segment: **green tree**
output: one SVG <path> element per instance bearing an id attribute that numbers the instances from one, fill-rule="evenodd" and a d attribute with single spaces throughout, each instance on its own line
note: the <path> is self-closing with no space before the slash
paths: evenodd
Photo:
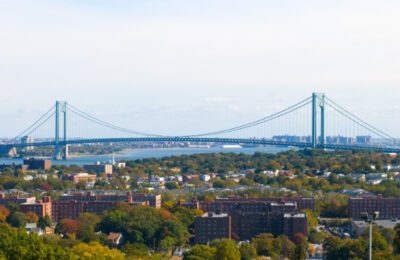
<path id="1" fill-rule="evenodd" d="M 160 242 L 160 249 L 164 251 L 171 251 L 174 247 L 176 243 L 176 240 L 173 238 L 169 236 L 165 236 Z"/>
<path id="2" fill-rule="evenodd" d="M 25 227 L 25 226 L 27 222 L 27 218 L 25 214 L 21 212 L 13 212 L 12 214 L 7 217 L 7 222 L 14 227 Z"/>
<path id="3" fill-rule="evenodd" d="M 169 236 L 175 240 L 175 247 L 184 244 L 188 239 L 189 234 L 187 228 L 169 211 L 162 209 L 157 209 L 149 207 L 127 207 L 122 210 L 118 209 L 114 210 L 107 213 L 99 224 L 99 228 L 103 233 L 116 232 L 122 232 L 127 241 L 133 243 L 142 243 L 150 247 L 159 247 L 161 240 Z"/>
<path id="4" fill-rule="evenodd" d="M 299 233 L 297 234 L 295 234 L 293 240 L 296 246 L 295 249 L 294 253 L 293 258 L 297 260 L 301 260 L 306 259 L 307 253 L 307 242 L 305 236 Z"/>
<path id="5" fill-rule="evenodd" d="M 283 235 L 282 235 L 277 238 L 280 242 L 279 243 L 281 246 L 281 252 L 280 254 L 285 257 L 289 258 L 293 256 L 296 246 L 287 236 Z"/>
<path id="6" fill-rule="evenodd" d="M 216 240 L 211 243 L 215 246 L 216 250 L 215 258 L 219 260 L 240 260 L 241 256 L 240 251 L 235 241 L 227 239 L 223 239 L 219 240 Z"/>
<path id="7" fill-rule="evenodd" d="M 90 213 L 83 213 L 78 217 L 77 222 L 77 227 L 76 234 L 77 238 L 87 243 L 93 241 L 97 240 L 97 237 L 95 233 L 95 229 L 97 225 L 101 220 L 100 217 L 94 214 Z"/>
<path id="8" fill-rule="evenodd" d="M 205 245 L 195 245 L 188 251 L 184 253 L 184 260 L 214 260 L 215 258 L 216 253 L 216 249 L 212 247 Z"/>
<path id="9" fill-rule="evenodd" d="M 337 260 L 358 259 L 366 259 L 367 245 L 364 241 L 359 240 L 343 239 L 343 240 L 337 237 L 330 237 L 325 240 L 324 245 L 325 254 L 324 257 L 328 260 Z"/>
<path id="10" fill-rule="evenodd" d="M 276 257 L 279 255 L 281 248 L 282 245 L 274 238 L 272 234 L 266 233 L 262 234 L 260 234 L 256 236 L 252 239 L 252 243 L 253 245 L 256 249 L 258 255 L 265 256 Z"/>
<path id="11" fill-rule="evenodd" d="M 47 228 L 45 227 L 50 227 L 52 224 L 51 218 L 47 215 L 44 217 L 39 218 L 38 223 L 38 227 L 42 228 L 43 229 Z"/>
<path id="12" fill-rule="evenodd" d="M 129 257 L 136 258 L 143 258 L 149 256 L 149 250 L 144 244 L 136 243 L 127 243 L 122 247 L 122 251 Z"/>
<path id="13" fill-rule="evenodd" d="M 170 190 L 172 190 L 179 189 L 180 187 L 178 183 L 176 182 L 167 182 L 165 185 L 166 188 Z"/>
<path id="14" fill-rule="evenodd" d="M 50 241 L 46 241 L 46 244 L 39 236 L 35 234 L 27 234 L 26 230 L 20 229 L 14 229 L 4 224 L 0 224 L 0 260 L 3 256 L 3 259 L 14 259 L 18 260 L 29 259 L 74 259 L 74 257 L 68 248 L 62 248 L 57 244 Z"/>
<path id="15" fill-rule="evenodd" d="M 239 250 L 240 248 L 241 259 L 244 260 L 250 260 L 257 256 L 257 252 L 253 245 L 252 244 L 244 243 L 240 246 Z"/>
<path id="16" fill-rule="evenodd" d="M 374 254 L 374 258 L 384 258 L 390 256 L 392 252 L 391 251 L 388 241 L 385 238 L 380 231 L 378 227 L 374 226 L 373 225 L 372 234 L 373 238 L 372 249 Z M 369 231 L 365 230 L 367 231 L 361 236 L 360 240 L 364 240 L 364 244 L 368 244 L 369 238 Z"/>
<path id="17" fill-rule="evenodd" d="M 400 254 L 400 224 L 397 224 L 394 229 L 395 233 L 394 239 L 393 242 L 393 247 L 394 251 L 396 254 Z"/>

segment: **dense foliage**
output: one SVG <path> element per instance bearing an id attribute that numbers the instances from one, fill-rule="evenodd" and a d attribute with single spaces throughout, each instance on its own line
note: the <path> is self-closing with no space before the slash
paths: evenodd
<path id="1" fill-rule="evenodd" d="M 400 196 L 399 182 L 389 178 L 376 186 L 356 181 L 350 177 L 349 173 L 367 173 L 384 171 L 384 165 L 391 164 L 396 165 L 400 164 L 398 156 L 359 151 L 343 151 L 337 152 L 302 150 L 270 154 L 256 153 L 252 155 L 242 154 L 204 154 L 177 156 L 155 159 L 145 159 L 127 162 L 127 168 L 115 168 L 111 181 L 110 176 L 100 175 L 95 185 L 96 189 L 138 190 L 143 189 L 137 182 L 138 178 L 156 176 L 170 177 L 180 175 L 184 177 L 195 176 L 186 182 L 194 187 L 203 188 L 204 192 L 193 193 L 191 189 L 184 189 L 181 181 L 166 182 L 166 189 L 162 191 L 162 209 L 140 206 L 132 206 L 122 203 L 102 215 L 97 215 L 86 213 L 75 219 L 65 219 L 53 224 L 49 217 L 38 217 L 32 212 L 22 213 L 16 203 L 0 207 L 0 259 L 169 259 L 175 250 L 184 249 L 184 259 L 192 260 L 213 259 L 251 259 L 259 257 L 270 257 L 274 259 L 303 259 L 314 251 L 311 244 L 323 244 L 326 259 L 365 259 L 367 250 L 367 233 L 359 238 L 341 238 L 333 231 L 321 231 L 320 224 L 326 227 L 333 226 L 348 227 L 348 195 L 340 193 L 345 189 L 360 188 L 373 193 L 385 196 Z M 250 241 L 238 243 L 231 240 L 216 240 L 207 245 L 192 245 L 194 232 L 194 217 L 204 214 L 199 210 L 193 210 L 179 206 L 179 201 L 194 199 L 212 201 L 216 196 L 245 195 L 249 197 L 258 197 L 302 195 L 313 196 L 316 202 L 315 211 L 307 210 L 309 233 L 307 238 L 299 235 L 291 239 L 285 236 L 274 237 L 270 234 L 259 234 Z M 56 165 L 51 170 L 36 173 L 46 174 L 46 178 L 24 179 L 28 173 L 6 169 L 0 174 L 0 190 L 17 189 L 27 191 L 38 198 L 48 194 L 55 199 L 65 190 L 76 189 L 85 189 L 85 185 L 75 184 L 63 177 L 71 173 L 84 171 L 80 166 L 64 166 Z M 396 259 L 400 253 L 400 226 L 393 230 L 374 228 L 374 259 Z M 27 223 L 35 223 L 43 229 L 55 225 L 56 234 L 39 236 L 35 234 L 28 234 L 24 228 Z M 123 233 L 123 241 L 118 245 L 113 245 L 106 237 L 111 232 Z M 268 176 L 265 171 L 289 170 L 294 176 L 279 175 L 274 177 Z M 207 183 L 198 179 L 201 174 L 213 174 L 215 177 Z M 231 178 L 232 173 L 240 173 L 240 179 Z M 243 185 L 245 189 L 224 189 L 238 186 Z M 329 177 L 321 177 L 325 172 L 333 172 Z M 206 191 L 209 186 L 222 191 Z M 262 189 L 258 187 L 269 187 L 272 189 Z"/>

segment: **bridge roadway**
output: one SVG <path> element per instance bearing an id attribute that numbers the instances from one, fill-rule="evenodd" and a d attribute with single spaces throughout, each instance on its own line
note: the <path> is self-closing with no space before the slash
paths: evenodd
<path id="1" fill-rule="evenodd" d="M 312 148 L 312 143 L 296 142 L 284 142 L 265 139 L 239 138 L 226 138 L 204 137 L 142 137 L 120 138 L 109 138 L 87 139 L 76 139 L 68 140 L 65 142 L 60 140 L 59 146 L 79 144 L 100 143 L 129 142 L 197 142 L 214 143 L 237 144 L 255 144 L 262 145 L 285 146 L 289 146 L 301 148 Z M 320 145 L 315 148 L 323 149 L 340 150 L 365 150 L 389 153 L 400 153 L 400 148 L 380 146 L 358 145 L 350 145 L 330 144 Z M 0 145 L 0 150 L 6 150 L 15 147 L 20 148 L 28 146 L 53 146 L 55 145 L 54 141 L 45 141 L 43 142 L 38 142 L 30 144 L 12 144 Z"/>

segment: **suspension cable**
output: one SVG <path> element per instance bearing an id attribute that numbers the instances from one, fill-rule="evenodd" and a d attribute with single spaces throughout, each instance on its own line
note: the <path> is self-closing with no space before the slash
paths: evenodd
<path id="1" fill-rule="evenodd" d="M 162 137 L 162 135 L 146 133 L 128 129 L 120 127 L 110 123 L 104 121 L 92 116 L 73 106 L 69 104 L 68 106 L 70 110 L 71 111 L 79 116 L 80 116 L 92 122 L 102 126 L 116 130 L 122 132 L 139 135 L 154 137 L 159 136 L 157 137 Z"/>
<path id="2" fill-rule="evenodd" d="M 397 139 L 395 138 L 366 122 L 360 118 L 356 116 L 335 102 L 334 101 L 326 97 L 326 99 L 328 99 L 328 103 L 330 102 L 333 104 L 330 104 L 332 108 L 339 112 L 339 108 L 344 113 L 341 113 L 342 115 L 345 114 L 350 115 L 345 117 L 352 117 L 355 119 L 351 119 L 354 122 L 358 124 L 364 128 L 378 135 L 387 139 L 391 139 L 393 140 Z"/>
<path id="3" fill-rule="evenodd" d="M 272 120 L 287 114 L 304 106 L 307 105 L 311 102 L 310 99 L 312 98 L 308 98 L 304 100 L 281 111 L 260 119 L 246 124 L 231 128 L 217 131 L 199 134 L 193 135 L 189 135 L 186 137 L 195 137 L 206 136 L 224 133 L 227 133 L 240 130 L 261 124 Z"/>
<path id="4" fill-rule="evenodd" d="M 35 129 L 34 130 L 38 129 L 36 128 L 39 128 L 34 126 L 37 124 L 50 113 L 52 113 L 55 107 L 55 105 L 53 105 L 50 109 L 37 120 L 27 128 L 18 135 L 11 140 L 14 141 L 20 138 L 21 136 L 28 135 L 33 132 L 33 131 L 30 130 L 35 127 Z M 45 122 L 50 118 L 45 118 L 47 119 L 43 122 Z M 39 125 L 41 126 L 43 123 Z"/>

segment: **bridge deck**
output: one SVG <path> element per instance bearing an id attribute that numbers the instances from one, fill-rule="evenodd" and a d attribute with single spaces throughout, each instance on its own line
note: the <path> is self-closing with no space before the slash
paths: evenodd
<path id="1" fill-rule="evenodd" d="M 311 143 L 301 142 L 284 142 L 265 139 L 225 138 L 219 138 L 185 137 L 134 137 L 130 138 L 110 138 L 88 139 L 83 139 L 67 140 L 67 142 L 62 141 L 58 142 L 61 146 L 78 144 L 99 143 L 129 142 L 198 142 L 215 143 L 238 144 L 254 144 L 263 145 L 286 146 L 290 146 L 302 148 L 313 148 Z M 326 145 L 317 145 L 316 148 L 338 150 L 351 150 L 355 149 L 366 150 L 389 153 L 400 153 L 400 148 L 379 146 L 359 145 L 324 144 Z M 10 149 L 14 147 L 20 148 L 30 146 L 53 146 L 55 141 L 48 141 L 46 142 L 39 142 L 28 144 L 12 144 L 0 145 L 0 150 L 6 149 Z"/>

